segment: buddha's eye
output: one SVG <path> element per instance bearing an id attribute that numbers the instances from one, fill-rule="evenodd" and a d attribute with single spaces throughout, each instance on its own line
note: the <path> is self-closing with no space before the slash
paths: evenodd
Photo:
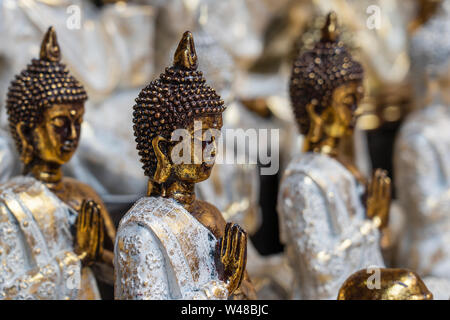
<path id="1" fill-rule="evenodd" d="M 63 127 L 66 123 L 65 118 L 63 117 L 57 117 L 52 119 L 52 125 L 54 125 L 54 126 L 59 128 Z"/>
<path id="2" fill-rule="evenodd" d="M 353 111 L 356 109 L 356 101 L 357 101 L 356 97 L 352 94 L 353 95 L 348 95 L 344 97 L 343 102 L 344 105 Z"/>

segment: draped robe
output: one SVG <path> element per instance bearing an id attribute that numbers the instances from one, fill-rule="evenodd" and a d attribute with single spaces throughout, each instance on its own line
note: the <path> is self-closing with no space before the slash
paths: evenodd
<path id="1" fill-rule="evenodd" d="M 121 220 L 116 237 L 114 266 L 115 270 L 115 299 L 158 300 L 187 299 L 226 299 L 228 294 L 225 283 L 219 280 L 214 261 L 215 248 L 217 241 L 213 234 L 185 209 L 173 199 L 158 197 L 144 197 L 137 202 Z"/>
<path id="2" fill-rule="evenodd" d="M 450 133 L 450 106 L 435 104 L 410 115 L 403 125 L 396 141 L 394 159 L 396 188 L 399 200 L 408 220 L 407 229 L 401 245 L 400 259 L 402 264 L 414 270 L 422 276 L 430 276 L 450 279 Z"/>
<path id="3" fill-rule="evenodd" d="M 98 288 L 93 274 L 89 268 L 82 268 L 80 260 L 73 250 L 73 240 L 71 229 L 75 222 L 77 213 L 58 198 L 42 183 L 31 177 L 19 176 L 0 186 L 0 299 L 94 299 L 99 298 Z"/>
<path id="4" fill-rule="evenodd" d="M 374 222 L 366 218 L 361 199 L 363 191 L 352 174 L 336 160 L 328 156 L 318 153 L 303 153 L 292 160 L 284 174 L 280 187 L 277 207 L 280 221 L 281 240 L 285 243 L 285 251 L 294 274 L 293 299 L 336 299 L 340 287 L 349 275 L 361 269 L 372 266 L 384 267 L 379 244 L 379 232 Z"/>

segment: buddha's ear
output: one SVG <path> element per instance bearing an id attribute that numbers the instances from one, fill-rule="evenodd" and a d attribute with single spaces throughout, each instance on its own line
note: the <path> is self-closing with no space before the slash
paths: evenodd
<path id="1" fill-rule="evenodd" d="M 20 139 L 21 151 L 20 157 L 23 163 L 26 165 L 31 162 L 33 158 L 34 146 L 29 142 L 29 138 L 27 137 L 26 128 L 26 124 L 22 122 L 19 122 L 16 126 L 16 130 L 18 138 Z"/>
<path id="2" fill-rule="evenodd" d="M 306 107 L 310 120 L 310 127 L 308 133 L 308 139 L 312 142 L 318 142 L 320 139 L 323 133 L 323 122 L 324 122 L 321 114 L 316 111 L 317 104 L 310 102 Z"/>
<path id="3" fill-rule="evenodd" d="M 167 139 L 160 136 L 156 136 L 158 137 L 153 138 L 152 143 L 153 149 L 155 153 L 157 160 L 157 167 L 154 174 L 153 181 L 158 183 L 162 183 L 167 180 L 171 173 L 172 166 L 168 155 L 164 154 L 161 148 L 161 143 L 167 143 Z"/>

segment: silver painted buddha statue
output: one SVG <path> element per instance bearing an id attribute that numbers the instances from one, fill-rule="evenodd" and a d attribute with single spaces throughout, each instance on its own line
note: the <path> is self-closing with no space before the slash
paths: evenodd
<path id="1" fill-rule="evenodd" d="M 363 92 L 362 88 L 363 70 L 362 66 L 354 60 L 343 43 L 339 40 L 335 13 L 330 13 L 327 17 L 321 38 L 312 49 L 302 54 L 294 61 L 290 85 L 291 102 L 301 133 L 305 135 L 304 149 L 302 153 L 293 158 L 284 173 L 280 186 L 277 205 L 280 224 L 281 238 L 285 245 L 285 252 L 294 273 L 293 299 L 336 299 L 341 285 L 347 277 L 357 270 L 371 266 L 384 266 L 379 244 L 380 234 L 379 229 L 387 225 L 390 200 L 390 180 L 382 170 L 376 170 L 369 184 L 351 161 L 345 159 L 338 143 L 345 137 L 352 135 L 359 101 Z"/>
<path id="2" fill-rule="evenodd" d="M 399 261 L 403 265 L 414 270 L 423 277 L 431 276 L 437 278 L 450 280 L 450 122 L 450 1 L 446 0 L 441 4 L 441 8 L 429 21 L 416 31 L 411 41 L 411 55 L 413 75 L 415 80 L 416 110 L 410 114 L 403 124 L 396 141 L 394 159 L 396 179 L 396 188 L 399 200 L 408 219 L 407 229 L 402 240 Z M 450 297 L 450 285 L 447 285 L 446 298 Z M 427 283 L 427 277 L 423 280 Z"/>
<path id="3" fill-rule="evenodd" d="M 247 234 L 236 224 L 226 223 L 220 211 L 210 203 L 196 198 L 195 184 L 208 178 L 214 165 L 216 149 L 214 136 L 207 139 L 207 133 L 214 128 L 218 133 L 222 126 L 222 113 L 225 109 L 224 103 L 214 89 L 207 85 L 202 72 L 198 70 L 198 62 L 192 34 L 188 30 L 183 36 L 175 53 L 173 65 L 141 91 L 134 107 L 133 120 L 137 146 L 145 174 L 149 180 L 147 196 L 137 201 L 121 220 L 117 235 L 115 247 L 115 299 L 225 299 L 229 298 L 248 299 L 255 298 L 254 290 L 245 270 L 246 258 Z M 179 145 L 172 140 L 174 132 L 185 129 L 190 135 L 186 139 L 190 151 L 177 149 Z M 195 152 L 195 141 L 199 142 L 202 154 Z M 179 153 L 188 154 L 188 159 L 177 159 Z M 205 159 L 206 150 L 210 150 L 212 159 Z"/>

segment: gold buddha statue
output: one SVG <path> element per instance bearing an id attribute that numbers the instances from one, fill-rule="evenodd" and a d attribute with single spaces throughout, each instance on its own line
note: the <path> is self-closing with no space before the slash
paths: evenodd
<path id="1" fill-rule="evenodd" d="M 427 287 L 417 274 L 411 271 L 404 269 L 386 268 L 382 268 L 378 270 L 366 269 L 360 270 L 352 274 L 343 284 L 339 291 L 337 300 L 433 300 L 433 294 L 429 291 Z"/>
<path id="2" fill-rule="evenodd" d="M 98 261 L 112 267 L 112 251 L 104 250 L 104 239 L 107 234 L 105 245 L 112 247 L 115 235 L 114 226 L 100 198 L 89 186 L 71 178 L 63 177 L 61 166 L 71 158 L 77 148 L 87 95 L 82 85 L 70 74 L 65 65 L 60 62 L 61 54 L 54 29 L 50 27 L 44 37 L 41 47 L 39 59 L 35 59 L 14 79 L 9 87 L 6 104 L 10 129 L 24 166 L 23 175 L 13 178 L 1 186 L 0 225 L 0 299 L 98 299 L 99 294 L 95 277 L 89 266 Z"/>
<path id="3" fill-rule="evenodd" d="M 305 135 L 305 139 L 303 152 L 292 159 L 283 176 L 280 186 L 278 198 L 278 210 L 281 232 L 281 239 L 285 244 L 285 253 L 294 272 L 293 299 L 335 299 L 340 286 L 347 277 L 355 271 L 368 266 L 384 266 L 379 243 L 380 235 L 379 229 L 387 225 L 390 200 L 390 180 L 384 171 L 376 170 L 369 184 L 350 159 L 344 158 L 340 143 L 343 139 L 352 135 L 358 110 L 358 104 L 363 94 L 363 67 L 353 59 L 345 46 L 339 39 L 336 14 L 330 13 L 322 30 L 322 36 L 313 49 L 305 52 L 294 61 L 290 85 L 291 101 L 301 133 Z"/>
<path id="4" fill-rule="evenodd" d="M 254 290 L 245 272 L 247 235 L 237 224 L 226 223 L 221 213 L 212 204 L 196 199 L 195 184 L 208 178 L 213 167 L 216 150 L 216 136 L 205 137 L 214 129 L 219 132 L 222 126 L 222 113 L 225 109 L 224 103 L 212 88 L 207 85 L 201 71 L 197 71 L 197 58 L 192 34 L 188 31 L 183 34 L 174 56 L 174 64 L 139 93 L 134 107 L 133 120 L 137 146 L 145 174 L 149 179 L 147 196 L 138 200 L 122 219 L 118 229 L 115 247 L 115 299 L 201 299 L 254 298 Z M 188 149 L 178 150 L 179 144 L 172 139 L 179 129 L 188 134 L 182 141 L 188 145 Z M 201 147 L 202 155 L 194 151 L 196 143 Z M 181 153 L 189 158 L 180 160 L 175 157 Z M 207 149 L 210 153 L 210 158 L 204 156 Z"/>

